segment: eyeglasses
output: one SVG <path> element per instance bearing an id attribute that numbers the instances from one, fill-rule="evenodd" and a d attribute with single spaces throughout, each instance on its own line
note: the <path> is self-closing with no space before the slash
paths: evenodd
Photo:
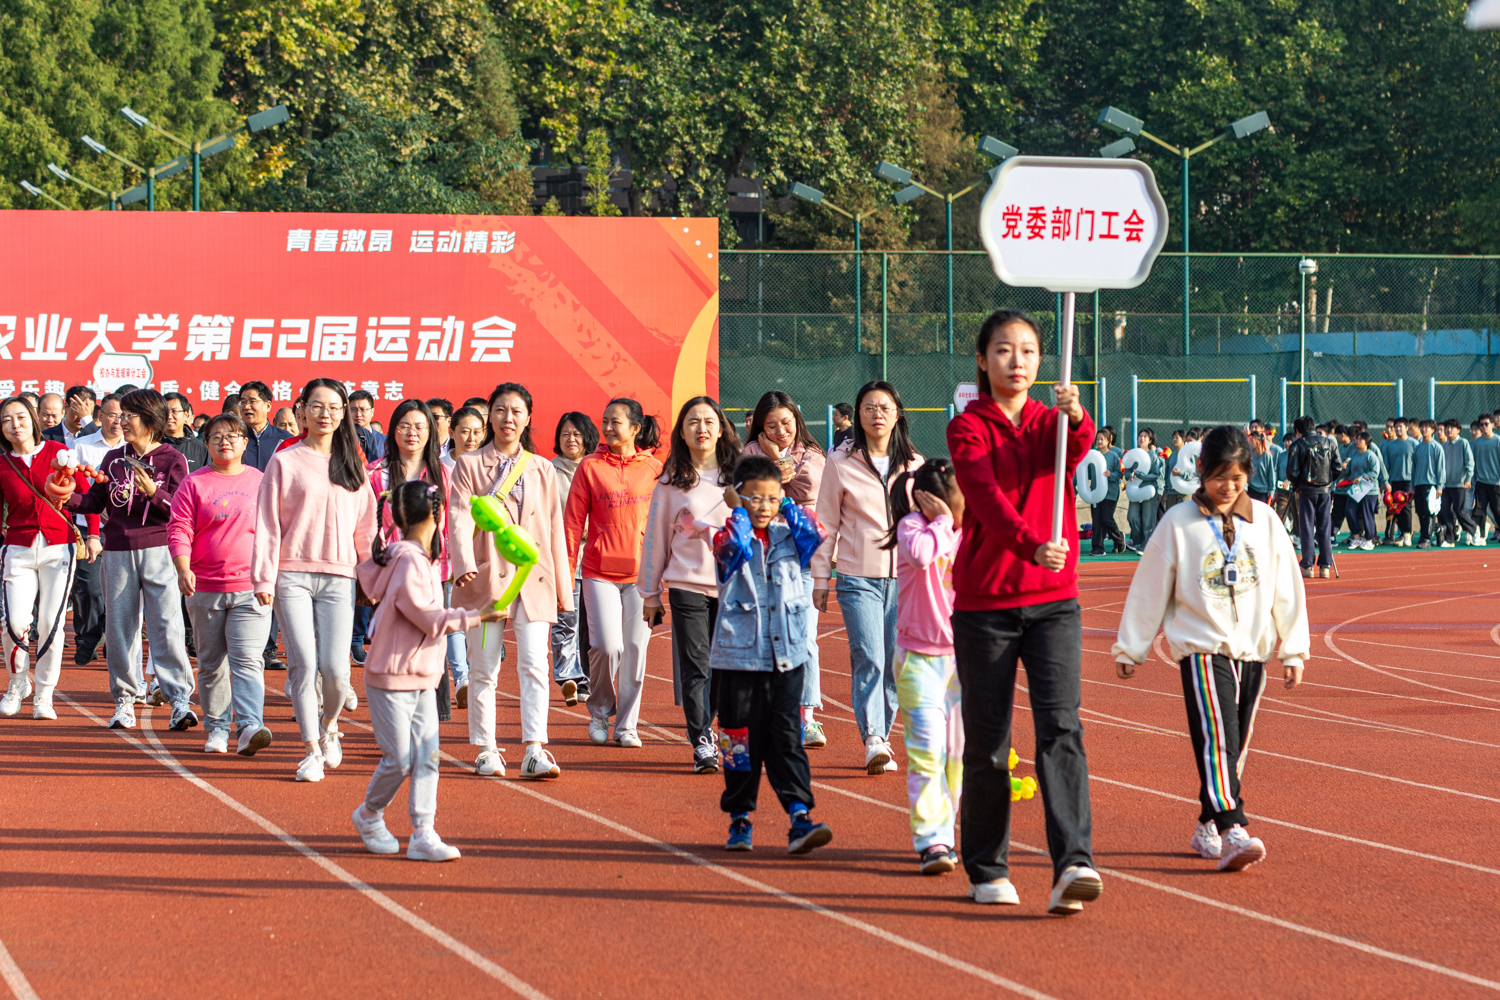
<path id="1" fill-rule="evenodd" d="M 216 446 L 227 443 L 233 443 L 244 439 L 244 436 L 236 433 L 229 433 L 227 434 L 218 434 L 210 436 L 207 440 L 208 444 Z"/>
<path id="2" fill-rule="evenodd" d="M 747 496 L 743 494 L 738 494 L 739 498 L 746 506 L 753 507 L 779 507 L 782 501 L 782 497 L 778 496 L 769 496 L 755 495 Z"/>
<path id="3" fill-rule="evenodd" d="M 896 413 L 896 408 L 891 406 L 883 405 L 866 404 L 860 407 L 862 413 L 869 416 L 882 415 L 888 416 Z"/>
<path id="4" fill-rule="evenodd" d="M 240 398 L 241 405 L 269 405 L 269 401 L 262 399 L 257 396 L 250 396 L 242 394 Z"/>
<path id="5" fill-rule="evenodd" d="M 338 416 L 342 414 L 345 408 L 341 405 L 335 404 L 331 405 L 317 404 L 308 404 L 307 409 L 311 414 L 318 415 L 323 415 Z"/>

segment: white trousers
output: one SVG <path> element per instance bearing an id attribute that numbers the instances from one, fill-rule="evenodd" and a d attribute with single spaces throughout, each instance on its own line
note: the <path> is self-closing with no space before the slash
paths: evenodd
<path id="1" fill-rule="evenodd" d="M 547 743 L 547 713 L 549 708 L 548 659 L 550 623 L 529 621 L 521 601 L 512 604 L 509 622 L 517 647 L 522 742 Z M 470 745 L 496 748 L 496 702 L 498 681 L 502 663 L 504 622 L 492 622 L 469 629 L 465 632 L 468 651 L 468 727 Z"/>
<path id="2" fill-rule="evenodd" d="M 367 812 L 380 815 L 393 800 L 403 781 L 408 781 L 408 810 L 413 827 L 432 826 L 435 816 L 439 775 L 439 731 L 434 690 L 388 690 L 367 686 L 366 700 L 376 741 L 383 754 L 367 787 L 365 805 Z"/>
<path id="3" fill-rule="evenodd" d="M 0 552 L 3 557 L 3 581 L 7 619 L 3 628 L 3 650 L 10 675 L 24 675 L 29 668 L 29 632 L 33 622 L 33 608 L 39 604 L 37 627 L 39 644 L 45 644 L 56 623 L 56 631 L 46 652 L 37 660 L 35 683 L 38 688 L 49 691 L 59 682 L 66 627 L 58 615 L 68 596 L 69 544 L 48 545 L 39 533 L 30 546 L 6 545 Z"/>
<path id="4" fill-rule="evenodd" d="M 354 615 L 354 579 L 333 574 L 283 571 L 277 578 L 273 610 L 280 625 L 287 652 L 288 691 L 294 706 L 301 740 L 306 744 L 317 740 L 328 730 L 334 730 L 347 693 L 352 690 L 349 659 Z M 316 684 L 322 683 L 322 712 L 320 717 Z"/>
<path id="5" fill-rule="evenodd" d="M 605 720 L 615 716 L 615 733 L 633 732 L 637 729 L 646 665 L 646 652 L 651 630 L 642 618 L 643 600 L 634 583 L 624 585 L 585 577 L 582 583 L 590 639 L 588 708 L 592 717 Z"/>

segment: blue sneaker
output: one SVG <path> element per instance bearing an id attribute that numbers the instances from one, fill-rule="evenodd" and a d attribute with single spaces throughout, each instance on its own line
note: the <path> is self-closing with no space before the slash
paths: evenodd
<path id="1" fill-rule="evenodd" d="M 729 836 L 724 848 L 728 851 L 748 852 L 753 849 L 752 838 L 753 826 L 748 817 L 734 817 L 731 822 L 729 829 Z"/>
<path id="2" fill-rule="evenodd" d="M 801 811 L 792 815 L 792 823 L 789 833 L 788 853 L 794 855 L 807 853 L 830 842 L 833 837 L 831 828 L 822 823 L 814 823 L 807 812 Z"/>

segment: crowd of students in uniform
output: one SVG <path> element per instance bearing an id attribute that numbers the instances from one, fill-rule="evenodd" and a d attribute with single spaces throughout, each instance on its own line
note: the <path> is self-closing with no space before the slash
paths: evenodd
<path id="1" fill-rule="evenodd" d="M 300 750 L 296 781 L 323 781 L 343 764 L 341 716 L 359 708 L 350 663 L 362 663 L 364 698 L 382 757 L 350 822 L 370 852 L 400 851 L 382 816 L 404 782 L 409 786 L 410 859 L 449 860 L 460 853 L 435 833 L 439 722 L 464 709 L 475 775 L 494 778 L 510 773 L 497 736 L 502 665 L 513 657 L 522 748 L 517 778 L 547 781 L 563 774 L 548 737 L 553 700 L 586 705 L 590 741 L 629 750 L 642 746 L 640 713 L 651 629 L 669 615 L 673 682 L 696 773 L 722 773 L 728 850 L 751 851 L 762 771 L 789 819 L 788 852 L 805 855 L 834 836 L 816 819 L 810 751 L 839 744 L 823 727 L 819 618 L 838 605 L 859 763 L 871 777 L 900 770 L 893 732 L 904 740 L 912 847 L 923 875 L 966 869 L 969 899 L 986 904 L 1019 903 L 1008 869 L 1015 672 L 1024 660 L 1035 733 L 1034 761 L 1055 872 L 1048 911 L 1074 914 L 1104 890 L 1092 863 L 1092 821 L 1080 710 L 1082 631 L 1075 544 L 1052 527 L 1058 423 L 1066 419 L 1067 481 L 1090 445 L 1113 443 L 1110 429 L 1096 431 L 1073 386 L 1056 387 L 1051 405 L 1030 397 L 1042 353 L 1036 326 L 1021 312 L 997 311 L 975 338 L 980 397 L 948 425 L 949 459 L 918 454 L 896 386 L 873 380 L 837 410 L 835 448 L 824 450 L 787 393 L 766 392 L 740 431 L 712 397 L 686 400 L 666 430 L 632 398 L 612 399 L 598 416 L 564 413 L 545 459 L 534 440 L 530 391 L 508 382 L 456 409 L 444 400 L 402 400 L 379 431 L 370 406 L 335 379 L 312 379 L 296 398 L 291 429 L 278 429 L 264 383 L 245 383 L 235 411 L 195 419 L 185 399 L 136 388 L 95 401 L 84 386 L 68 391 L 65 419 L 48 428 L 28 398 L 0 400 L 0 481 L 8 518 L 4 549 L 5 649 L 10 678 L 0 714 L 13 717 L 30 696 L 35 719 L 52 719 L 70 593 L 79 664 L 96 656 L 98 609 L 114 710 L 110 727 L 130 730 L 144 701 L 168 705 L 171 730 L 205 727 L 205 752 L 253 756 L 274 742 L 264 718 L 265 673 L 279 668 L 278 629 Z M 1264 843 L 1247 835 L 1238 781 L 1267 662 L 1279 651 L 1289 687 L 1300 679 L 1308 639 L 1295 553 L 1283 524 L 1255 494 L 1265 435 L 1227 427 L 1204 431 L 1200 490 L 1178 505 L 1129 512 L 1142 557 L 1115 650 L 1122 677 L 1143 661 L 1160 624 L 1182 671 L 1204 802 L 1191 849 L 1234 871 L 1265 857 Z M 493 529 L 475 519 L 476 497 L 530 537 L 537 557 L 509 606 L 496 606 L 518 577 Z"/>

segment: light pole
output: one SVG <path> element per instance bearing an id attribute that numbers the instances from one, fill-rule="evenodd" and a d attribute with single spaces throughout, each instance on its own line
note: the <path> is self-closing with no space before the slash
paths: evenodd
<path id="1" fill-rule="evenodd" d="M 48 168 L 54 175 L 63 180 L 78 184 L 88 190 L 105 197 L 108 201 L 109 209 L 114 212 L 118 206 L 119 192 L 104 190 L 94 186 L 53 163 L 49 162 Z"/>
<path id="2" fill-rule="evenodd" d="M 1300 319 L 1299 356 L 1299 401 L 1298 416 L 1304 415 L 1306 411 L 1307 366 L 1306 361 L 1307 309 L 1307 278 L 1316 274 L 1318 267 L 1316 260 L 1304 258 L 1298 261 L 1300 285 L 1299 313 Z"/>
<path id="3" fill-rule="evenodd" d="M 156 168 L 145 167 L 114 152 L 87 134 L 81 137 L 82 143 L 95 154 L 109 156 L 142 174 L 146 177 L 146 183 L 128 190 L 122 194 L 119 201 L 119 205 L 128 205 L 145 198 L 148 210 L 155 211 L 155 186 Z"/>
<path id="4" fill-rule="evenodd" d="M 855 310 L 856 332 L 856 354 L 862 349 L 862 245 L 861 240 L 862 222 L 880 210 L 881 205 L 863 212 L 850 212 L 828 201 L 822 191 L 795 181 L 791 188 L 791 194 L 796 197 L 829 209 L 852 220 L 854 225 L 855 243 Z"/>
<path id="5" fill-rule="evenodd" d="M 1241 139 L 1271 126 L 1267 112 L 1261 111 L 1231 123 L 1218 135 L 1195 147 L 1175 147 L 1143 130 L 1143 121 L 1113 107 L 1108 107 L 1100 114 L 1099 123 L 1117 132 L 1124 133 L 1125 137 L 1102 148 L 1100 154 L 1111 159 L 1135 151 L 1136 146 L 1131 136 L 1138 135 L 1155 143 L 1181 158 L 1181 204 L 1183 264 L 1183 353 L 1186 357 L 1191 351 L 1190 308 L 1190 263 L 1188 255 L 1190 250 L 1189 169 L 1190 158 L 1226 138 Z"/>
<path id="6" fill-rule="evenodd" d="M 58 208 L 66 210 L 66 206 L 59 201 L 28 181 L 20 181 L 19 184 L 28 194 L 35 198 L 42 198 L 50 202 Z"/>
<path id="7" fill-rule="evenodd" d="M 237 134 L 247 131 L 254 134 L 284 123 L 289 120 L 289 113 L 285 105 L 279 105 L 246 117 L 240 126 L 209 140 L 188 142 L 167 131 L 127 106 L 120 109 L 120 114 L 138 128 L 148 128 L 187 149 L 188 153 L 156 169 L 154 175 L 148 172 L 148 198 L 154 208 L 154 177 L 165 177 L 191 166 L 192 170 L 192 211 L 201 210 L 201 190 L 202 160 L 234 148 Z"/>

